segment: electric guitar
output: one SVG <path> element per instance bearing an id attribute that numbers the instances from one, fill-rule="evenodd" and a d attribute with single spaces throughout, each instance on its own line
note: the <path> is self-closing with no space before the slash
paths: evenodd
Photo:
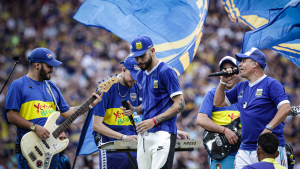
<path id="1" fill-rule="evenodd" d="M 237 118 L 229 124 L 224 126 L 225 127 L 228 129 L 232 130 L 238 136 L 238 140 L 236 144 L 233 145 L 229 143 L 227 139 L 224 134 L 213 132 L 212 132 L 205 130 L 203 133 L 203 138 L 202 136 L 204 146 L 208 153 L 210 157 L 216 160 L 221 160 L 227 156 L 233 150 L 239 148 L 241 141 L 242 132 L 241 127 L 240 117 Z"/>
<path id="2" fill-rule="evenodd" d="M 242 133 L 240 123 L 240 117 L 239 117 L 229 124 L 224 127 L 226 127 L 231 130 L 235 132 L 238 137 L 238 141 L 236 144 L 232 145 L 230 144 L 224 134 L 209 131 L 205 130 L 203 133 L 203 143 L 210 157 L 216 160 L 221 160 L 231 153 L 233 149 L 239 148 L 239 147 L 241 143 L 241 139 Z M 291 106 L 291 112 L 288 114 L 294 116 L 300 114 L 300 106 Z"/>
<path id="3" fill-rule="evenodd" d="M 97 98 L 94 96 L 92 96 L 81 106 L 64 122 L 61 125 L 57 126 L 56 123 L 57 120 L 60 115 L 60 112 L 56 111 L 49 116 L 44 126 L 50 132 L 50 136 L 47 140 L 43 140 L 37 136 L 35 132 L 32 131 L 27 133 L 22 137 L 21 142 L 21 149 L 22 153 L 26 160 L 29 166 L 33 169 L 48 169 L 50 166 L 52 158 L 54 155 L 64 150 L 68 145 L 70 139 L 66 139 L 62 141 L 58 138 L 61 133 L 65 131 L 66 128 L 70 126 L 73 121 L 78 117 L 86 112 L 89 108 L 89 105 Z M 115 75 L 110 78 L 103 82 L 99 84 L 96 94 L 100 95 L 102 91 L 106 93 L 113 84 L 118 82 L 117 75 Z"/>

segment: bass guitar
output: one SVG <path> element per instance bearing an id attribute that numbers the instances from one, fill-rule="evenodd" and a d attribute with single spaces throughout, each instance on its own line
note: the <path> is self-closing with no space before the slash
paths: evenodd
<path id="1" fill-rule="evenodd" d="M 209 131 L 205 130 L 203 133 L 203 143 L 210 157 L 216 160 L 221 160 L 226 157 L 226 156 L 232 152 L 232 150 L 239 148 L 239 147 L 241 143 L 241 138 L 242 134 L 240 122 L 240 117 L 239 117 L 229 124 L 224 126 L 225 127 L 235 132 L 238 137 L 238 141 L 236 144 L 232 145 L 230 144 L 224 134 Z M 291 111 L 288 115 L 295 116 L 299 114 L 300 114 L 300 106 L 291 106 Z"/>
<path id="2" fill-rule="evenodd" d="M 66 139 L 62 141 L 58 138 L 61 133 L 65 131 L 66 128 L 70 126 L 73 121 L 78 117 L 86 112 L 89 108 L 89 105 L 97 98 L 94 96 L 92 96 L 81 106 L 64 122 L 61 125 L 57 126 L 56 123 L 57 120 L 60 115 L 60 112 L 56 111 L 49 116 L 44 126 L 50 132 L 50 136 L 47 140 L 43 140 L 37 136 L 35 132 L 32 131 L 27 133 L 22 137 L 21 142 L 21 149 L 22 153 L 26 160 L 29 166 L 33 169 L 48 169 L 50 166 L 52 158 L 54 155 L 64 150 L 68 145 L 70 139 Z M 105 81 L 99 84 L 96 94 L 100 95 L 101 91 L 106 92 L 113 84 L 118 82 L 117 75 L 115 75 Z"/>
<path id="3" fill-rule="evenodd" d="M 232 130 L 238 136 L 238 140 L 236 144 L 233 145 L 229 143 L 227 139 L 224 134 L 213 132 L 212 132 L 205 130 L 203 133 L 203 138 L 202 136 L 204 146 L 208 153 L 210 157 L 216 160 L 221 160 L 227 156 L 233 150 L 239 148 L 241 141 L 242 132 L 241 127 L 240 117 L 237 118 L 229 124 L 224 126 L 225 127 L 228 129 Z"/>

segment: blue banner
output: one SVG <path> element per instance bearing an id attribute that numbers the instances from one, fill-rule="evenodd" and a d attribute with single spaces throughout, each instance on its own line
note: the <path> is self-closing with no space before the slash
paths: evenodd
<path id="1" fill-rule="evenodd" d="M 284 54 L 284 56 L 294 63 L 300 68 L 300 19 L 300 0 L 293 0 L 282 9 L 270 9 L 270 19 L 269 23 L 257 29 L 245 33 L 244 38 L 242 52 L 246 52 L 252 48 L 252 47 L 256 47 L 260 49 L 268 48 L 271 49 L 276 50 Z"/>
<path id="2" fill-rule="evenodd" d="M 73 18 L 87 26 L 92 26 L 102 28 L 111 32 L 130 43 L 133 37 L 140 35 L 147 35 L 152 39 L 156 52 L 156 56 L 161 60 L 167 63 L 174 68 L 178 76 L 189 66 L 196 52 L 201 39 L 208 8 L 208 0 L 88 0 L 82 4 Z M 89 114 L 85 122 L 80 138 L 76 152 L 76 155 L 84 155 L 93 153 L 97 150 L 92 133 L 93 115 Z"/>
<path id="3" fill-rule="evenodd" d="M 273 34 L 271 38 L 277 38 L 285 36 L 289 30 L 286 30 L 287 27 L 283 28 L 278 27 L 276 28 L 271 25 L 283 26 L 287 26 L 288 23 L 283 20 L 282 17 L 291 17 L 297 22 L 296 20 L 298 16 L 292 16 L 293 14 L 288 10 L 282 14 L 279 13 L 285 8 L 298 1 L 282 0 L 245 0 L 241 1 L 233 0 L 221 0 L 231 20 L 236 23 L 239 22 L 249 26 L 251 29 L 255 29 L 268 25 L 267 29 L 263 31 L 261 29 L 265 29 L 265 27 L 260 29 L 265 35 L 266 31 L 274 32 L 273 31 L 283 35 L 277 35 Z M 256 47 L 260 49 L 267 48 L 275 50 L 279 52 L 299 67 L 300 67 L 300 62 L 298 58 L 300 58 L 300 39 L 295 38 L 291 40 L 283 39 L 277 39 L 276 42 L 272 40 L 275 43 L 272 43 L 269 36 L 269 40 L 263 39 L 256 39 L 252 38 L 244 37 L 244 45 L 249 46 Z M 247 51 L 248 47 L 243 47 L 243 51 Z M 251 34 L 256 31 L 250 31 L 247 36 Z M 296 23 L 289 23 L 295 26 Z M 277 17 L 280 14 L 282 16 Z M 292 36 L 288 36 L 287 38 Z M 269 47 L 262 47 L 267 46 Z M 299 18 L 298 21 L 299 24 Z M 254 40 L 254 42 L 251 41 Z"/>
<path id="4" fill-rule="evenodd" d="M 156 52 L 156 56 L 161 60 L 171 65 L 177 73 L 179 75 L 186 69 L 192 60 L 196 52 L 202 36 L 205 21 L 207 13 L 208 4 L 208 0 L 187 0 L 185 1 L 177 0 L 99 0 L 87 0 L 78 10 L 76 14 L 72 17 L 86 26 L 92 26 L 106 29 L 128 42 L 131 42 L 132 38 L 138 35 L 147 35 L 152 39 Z"/>

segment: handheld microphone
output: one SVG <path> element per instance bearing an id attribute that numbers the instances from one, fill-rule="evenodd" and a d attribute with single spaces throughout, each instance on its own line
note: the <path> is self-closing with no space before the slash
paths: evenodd
<path id="1" fill-rule="evenodd" d="M 233 69 L 233 73 L 230 74 L 226 72 L 220 71 L 222 72 L 217 72 L 209 74 L 208 77 L 215 76 L 219 76 L 230 75 L 239 74 L 239 70 L 237 69 Z"/>
<path id="2" fill-rule="evenodd" d="M 126 100 L 124 98 L 121 102 L 123 107 L 127 108 L 125 109 L 128 110 L 129 110 L 129 106 Z M 130 120 L 130 121 L 133 125 L 133 126 L 136 130 L 135 122 L 134 124 L 133 116 L 131 115 L 129 116 L 128 116 Z"/>

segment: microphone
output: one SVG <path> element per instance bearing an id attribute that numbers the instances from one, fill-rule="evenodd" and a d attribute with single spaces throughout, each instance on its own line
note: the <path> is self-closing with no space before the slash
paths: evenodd
<path id="1" fill-rule="evenodd" d="M 13 60 L 18 61 L 19 59 L 19 55 L 14 55 L 13 58 Z"/>
<path id="2" fill-rule="evenodd" d="M 18 63 L 19 57 L 19 55 L 14 55 L 13 58 L 13 60 L 15 60 L 14 66 L 7 78 L 4 82 L 4 83 L 0 91 L 0 95 L 1 94 L 10 77 L 15 68 Z"/>
<path id="3" fill-rule="evenodd" d="M 126 100 L 124 98 L 121 102 L 123 107 L 127 108 L 125 109 L 128 110 L 129 110 L 129 106 Z M 129 116 L 128 116 L 130 120 L 130 121 L 133 125 L 133 126 L 136 130 L 135 122 L 134 124 L 133 116 L 131 115 Z"/>
<path id="4" fill-rule="evenodd" d="M 235 69 L 233 69 L 233 73 L 230 74 L 226 72 L 220 71 L 222 72 L 217 72 L 209 74 L 208 77 L 215 76 L 219 76 L 230 75 L 239 74 L 239 70 Z"/>

